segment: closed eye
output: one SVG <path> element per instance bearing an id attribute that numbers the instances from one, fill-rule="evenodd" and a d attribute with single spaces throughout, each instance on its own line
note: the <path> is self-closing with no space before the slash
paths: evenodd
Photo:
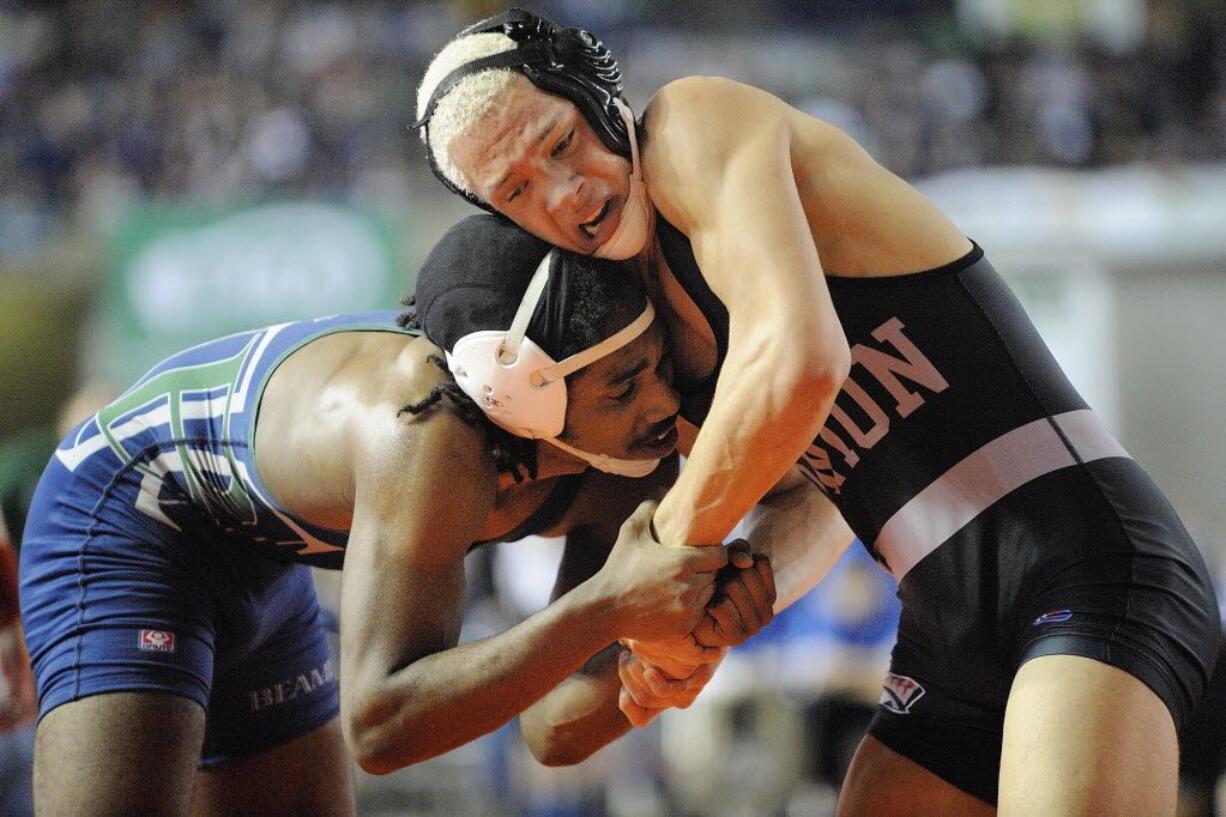
<path id="1" fill-rule="evenodd" d="M 625 403 L 629 401 L 635 392 L 635 381 L 631 380 L 626 382 L 623 388 L 619 391 L 610 395 L 612 400 L 621 403 Z"/>
<path id="2" fill-rule="evenodd" d="M 505 201 L 509 203 L 520 197 L 525 192 L 527 185 L 526 181 L 518 184 L 506 196 Z"/>
<path id="3" fill-rule="evenodd" d="M 575 132 L 573 128 L 551 149 L 551 157 L 556 158 L 560 157 L 572 143 Z"/>

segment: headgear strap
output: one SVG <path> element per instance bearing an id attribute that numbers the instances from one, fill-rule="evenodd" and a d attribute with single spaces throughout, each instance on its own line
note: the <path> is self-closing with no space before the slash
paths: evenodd
<path id="1" fill-rule="evenodd" d="M 649 299 L 636 319 L 609 337 L 560 361 L 555 361 L 525 334 L 548 280 L 556 250 L 551 250 L 539 264 L 525 292 L 510 326 L 506 331 L 482 330 L 461 337 L 446 355 L 448 366 L 461 389 L 479 405 L 490 420 L 516 435 L 545 441 L 585 461 L 601 471 L 639 478 L 651 473 L 658 464 L 659 459 L 625 460 L 579 450 L 557 440 L 565 424 L 567 393 L 565 377 L 627 345 L 649 328 L 656 314 Z"/>

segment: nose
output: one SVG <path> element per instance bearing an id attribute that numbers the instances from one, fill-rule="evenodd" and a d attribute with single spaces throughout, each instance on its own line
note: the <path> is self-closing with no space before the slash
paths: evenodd
<path id="1" fill-rule="evenodd" d="M 570 215 L 581 205 L 581 196 L 584 180 L 581 175 L 565 168 L 558 168 L 549 179 L 549 191 L 547 199 L 547 205 L 551 214 L 558 215 Z"/>
<path id="2" fill-rule="evenodd" d="M 680 406 L 680 394 L 670 381 L 662 377 L 657 376 L 653 381 L 647 405 L 646 419 L 649 424 L 660 422 L 678 413 Z"/>

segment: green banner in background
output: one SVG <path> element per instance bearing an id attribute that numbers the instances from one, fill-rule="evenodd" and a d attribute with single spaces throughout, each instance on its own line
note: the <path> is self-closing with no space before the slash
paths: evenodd
<path id="1" fill-rule="evenodd" d="M 107 341 L 93 352 L 93 368 L 117 384 L 127 385 L 168 354 L 211 338 L 272 323 L 368 309 L 394 309 L 411 284 L 402 262 L 401 245 L 387 222 L 350 208 L 321 202 L 282 202 L 209 212 L 185 207 L 136 210 L 123 220 L 113 239 L 101 328 Z"/>

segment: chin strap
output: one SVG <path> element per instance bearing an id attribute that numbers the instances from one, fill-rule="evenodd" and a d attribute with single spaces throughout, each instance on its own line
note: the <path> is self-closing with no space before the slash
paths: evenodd
<path id="1" fill-rule="evenodd" d="M 658 466 L 662 459 L 631 460 L 614 458 L 604 454 L 593 454 L 574 448 L 556 438 L 541 438 L 546 442 L 550 443 L 559 449 L 587 463 L 592 467 L 600 471 L 615 475 L 633 478 L 640 478 L 649 476 Z"/>
<path id="2" fill-rule="evenodd" d="M 613 99 L 627 129 L 631 150 L 631 163 L 630 186 L 617 229 L 594 253 L 595 257 L 613 260 L 626 260 L 639 254 L 647 244 L 653 223 L 654 207 L 649 197 L 642 175 L 634 119 L 630 108 L 619 99 Z"/>

